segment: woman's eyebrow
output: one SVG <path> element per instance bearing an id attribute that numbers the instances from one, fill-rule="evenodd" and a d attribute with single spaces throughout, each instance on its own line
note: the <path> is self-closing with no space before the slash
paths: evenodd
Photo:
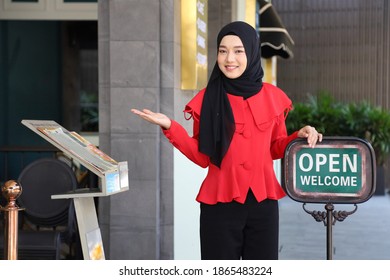
<path id="1" fill-rule="evenodd" d="M 244 46 L 242 45 L 236 45 L 238 46 L 233 46 L 233 48 L 244 48 Z M 220 45 L 219 48 L 226 48 L 228 47 L 224 45 Z"/>

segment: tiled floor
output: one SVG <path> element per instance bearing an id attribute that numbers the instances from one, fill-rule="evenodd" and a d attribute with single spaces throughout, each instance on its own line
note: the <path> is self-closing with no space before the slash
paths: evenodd
<path id="1" fill-rule="evenodd" d="M 333 244 L 333 251 L 329 258 L 335 260 L 390 260 L 390 197 L 387 193 L 386 195 L 374 195 L 367 201 L 358 205 L 357 211 L 341 222 L 337 221 L 332 227 L 331 241 Z M 280 200 L 280 248 L 279 259 L 284 260 L 325 260 L 328 258 L 327 253 L 328 244 L 327 239 L 327 226 L 322 222 L 318 222 L 309 214 L 304 211 L 302 207 L 302 203 L 297 202 L 287 197 Z M 305 208 L 309 210 L 325 211 L 324 204 L 306 204 Z M 345 210 L 352 211 L 355 205 L 334 204 L 334 211 Z"/>

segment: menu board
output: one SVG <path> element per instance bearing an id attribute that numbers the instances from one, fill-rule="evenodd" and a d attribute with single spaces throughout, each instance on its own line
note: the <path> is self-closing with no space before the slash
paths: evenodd
<path id="1" fill-rule="evenodd" d="M 66 129 L 54 121 L 48 120 L 22 120 L 22 123 L 36 133 L 73 159 L 84 166 L 102 179 L 103 185 L 102 191 L 106 194 L 114 193 L 128 189 L 128 177 L 127 162 L 118 162 L 102 151 L 76 132 L 71 132 Z"/>

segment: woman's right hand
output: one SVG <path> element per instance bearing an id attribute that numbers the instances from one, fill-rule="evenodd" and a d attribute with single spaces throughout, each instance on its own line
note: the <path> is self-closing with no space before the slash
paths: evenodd
<path id="1" fill-rule="evenodd" d="M 132 110 L 130 111 L 139 116 L 150 123 L 158 125 L 164 129 L 169 129 L 171 125 L 171 120 L 165 115 L 161 113 L 156 113 L 151 111 L 147 109 L 143 109 L 142 111 L 137 109 L 130 109 Z"/>

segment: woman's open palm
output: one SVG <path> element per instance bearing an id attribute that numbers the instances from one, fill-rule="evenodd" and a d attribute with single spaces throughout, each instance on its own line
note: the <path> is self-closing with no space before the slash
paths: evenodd
<path id="1" fill-rule="evenodd" d="M 161 113 L 157 113 L 147 109 L 143 109 L 142 111 L 137 109 L 131 109 L 131 111 L 135 114 L 139 116 L 145 120 L 149 122 L 160 126 L 164 129 L 169 129 L 171 125 L 171 120 L 165 115 Z"/>

